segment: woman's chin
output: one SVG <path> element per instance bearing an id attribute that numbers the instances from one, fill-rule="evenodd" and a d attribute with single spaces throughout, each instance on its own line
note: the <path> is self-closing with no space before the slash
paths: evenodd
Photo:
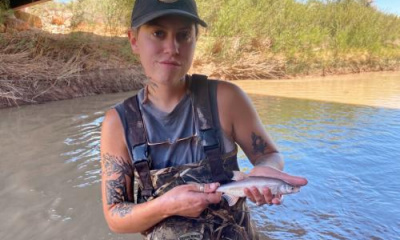
<path id="1" fill-rule="evenodd" d="M 173 73 L 169 72 L 165 72 L 162 74 L 160 74 L 156 76 L 149 76 L 149 78 L 152 82 L 164 85 L 170 85 L 170 84 L 174 85 L 179 82 L 184 78 L 185 74 Z"/>

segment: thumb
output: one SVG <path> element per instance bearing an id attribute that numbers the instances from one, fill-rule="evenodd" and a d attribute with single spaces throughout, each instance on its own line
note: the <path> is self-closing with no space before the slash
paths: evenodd
<path id="1" fill-rule="evenodd" d="M 203 183 L 191 183 L 186 185 L 188 190 L 197 192 L 208 193 L 214 193 L 216 190 L 220 185 L 217 181 L 216 183 L 211 183 L 207 184 Z"/>
<path id="2" fill-rule="evenodd" d="M 207 193 L 213 193 L 217 190 L 216 189 L 221 185 L 217 182 L 214 183 L 204 184 L 204 192 Z"/>
<path id="3" fill-rule="evenodd" d="M 306 178 L 297 176 L 288 175 L 286 176 L 281 180 L 283 180 L 292 185 L 297 186 L 304 186 L 308 184 L 308 180 Z"/>
<path id="4" fill-rule="evenodd" d="M 308 180 L 306 178 L 299 176 L 290 175 L 284 172 L 280 171 L 278 172 L 276 172 L 274 177 L 278 178 L 292 185 L 297 186 L 304 186 L 308 184 Z"/>
<path id="5" fill-rule="evenodd" d="M 297 176 L 290 175 L 284 172 L 268 166 L 258 166 L 254 168 L 253 168 L 250 174 L 250 175 L 255 176 L 266 176 L 280 179 L 292 185 L 299 186 L 303 186 L 307 185 L 308 181 L 306 178 Z"/>

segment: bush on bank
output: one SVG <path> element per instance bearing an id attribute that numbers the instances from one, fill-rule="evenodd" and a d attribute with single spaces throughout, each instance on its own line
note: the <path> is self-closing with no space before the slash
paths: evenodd
<path id="1" fill-rule="evenodd" d="M 383 13 L 379 11 L 366 0 L 331 0 L 323 1 L 311 0 L 307 1 L 285 0 L 235 0 L 225 1 L 211 0 L 205 1 L 199 0 L 199 6 L 210 27 L 205 33 L 206 45 L 202 54 L 223 62 L 245 62 L 250 52 L 259 55 L 264 61 L 283 60 L 284 71 L 290 75 L 311 73 L 315 71 L 326 73 L 330 71 L 358 72 L 365 70 L 397 69 L 400 59 L 400 16 Z"/>
<path id="2" fill-rule="evenodd" d="M 397 50 L 400 46 L 400 16 L 388 14 L 379 11 L 370 4 L 371 0 L 328 0 L 324 1 L 310 0 L 306 1 L 292 0 L 232 0 L 228 1 L 212 0 L 197 0 L 200 14 L 209 24 L 209 28 L 203 30 L 199 43 L 196 60 L 197 66 L 201 66 L 207 63 L 214 63 L 220 66 L 236 67 L 238 62 L 261 69 L 270 69 L 271 65 L 287 75 L 339 72 L 353 72 L 369 70 L 391 70 L 396 68 L 400 60 L 400 54 Z M 52 2 L 35 6 L 32 11 L 39 16 L 46 11 L 45 5 L 66 10 L 72 14 L 70 27 L 80 32 L 83 28 L 112 35 L 117 35 L 125 32 L 130 23 L 130 12 L 135 0 L 105 0 L 100 2 L 96 0 L 76 0 L 66 4 Z M 281 77 L 282 73 L 275 76 Z"/>
<path id="3" fill-rule="evenodd" d="M 302 0 L 231 0 L 227 1 L 215 0 L 197 0 L 200 14 L 210 26 L 203 30 L 198 45 L 198 49 L 195 61 L 195 68 L 204 68 L 208 74 L 229 78 L 237 78 L 237 74 L 229 74 L 229 72 L 255 72 L 254 78 L 274 78 L 302 74 L 322 74 L 388 70 L 398 69 L 400 62 L 400 17 L 395 15 L 381 12 L 374 7 L 371 0 Z M 83 26 L 91 28 L 95 31 L 99 29 L 99 23 L 103 26 L 101 31 L 110 35 L 117 35 L 125 32 L 130 22 L 130 13 L 135 0 L 105 0 L 100 2 L 96 0 L 77 0 L 64 5 L 58 3 L 58 7 L 63 7 L 72 12 L 71 27 L 80 30 Z M 238 78 L 248 78 L 252 77 L 245 73 Z M 40 15 L 40 4 L 37 9 Z M 217 73 L 222 70 L 223 74 Z"/>
<path id="4" fill-rule="evenodd" d="M 400 61 L 400 17 L 378 11 L 369 0 L 327 0 L 323 1 L 313 0 L 304 1 L 294 0 L 197 0 L 200 14 L 210 26 L 203 31 L 199 42 L 199 46 L 195 63 L 200 67 L 211 62 L 219 66 L 208 74 L 220 76 L 216 71 L 230 72 L 234 69 L 239 69 L 246 65 L 250 72 L 261 72 L 253 77 L 268 78 L 274 78 L 291 75 L 304 74 L 321 74 L 387 70 L 397 69 Z M 135 0 L 122 0 L 104 1 L 100 4 L 95 4 L 96 0 L 80 0 L 74 4 L 76 9 L 89 9 L 84 6 L 96 6 L 80 20 L 84 22 L 94 22 L 94 17 L 101 18 L 111 30 L 121 26 L 129 26 L 130 12 Z M 226 78 L 236 78 L 237 74 L 226 73 Z M 265 73 L 275 68 L 272 74 Z M 244 78 L 252 77 L 244 73 Z M 83 7 L 77 7 L 80 3 Z"/>
<path id="5" fill-rule="evenodd" d="M 400 17 L 380 12 L 369 4 L 370 0 L 328 0 L 324 1 L 276 0 L 197 0 L 200 14 L 210 26 L 206 29 L 202 29 L 192 71 L 204 73 L 213 77 L 231 80 L 235 79 L 278 78 L 309 74 L 318 75 L 371 71 L 398 70 L 400 65 Z M 0 108 L 4 107 L 57 100 L 108 92 L 125 91 L 141 86 L 144 77 L 137 65 L 137 59 L 132 54 L 126 36 L 126 31 L 129 26 L 131 10 L 134 0 L 76 0 L 66 4 L 51 2 L 30 7 L 28 11 L 39 17 L 50 16 L 60 12 L 68 18 L 69 34 L 61 35 L 37 31 L 3 33 L 12 12 L 5 1 L 0 1 Z"/>
<path id="6" fill-rule="evenodd" d="M 0 25 L 3 25 L 5 21 L 6 16 L 10 14 L 11 12 L 11 10 L 9 8 L 9 0 L 3 0 L 1 1 L 0 2 Z"/>

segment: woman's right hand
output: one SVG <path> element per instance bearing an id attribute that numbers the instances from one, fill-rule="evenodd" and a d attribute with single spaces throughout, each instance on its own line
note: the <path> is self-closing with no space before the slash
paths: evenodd
<path id="1" fill-rule="evenodd" d="M 177 186 L 161 196 L 162 200 L 161 202 L 165 204 L 164 209 L 166 210 L 166 214 L 169 216 L 177 215 L 185 217 L 198 217 L 202 212 L 210 204 L 215 204 L 220 202 L 221 198 L 221 194 L 214 191 L 219 187 L 219 183 L 210 183 L 208 184 L 189 184 Z"/>

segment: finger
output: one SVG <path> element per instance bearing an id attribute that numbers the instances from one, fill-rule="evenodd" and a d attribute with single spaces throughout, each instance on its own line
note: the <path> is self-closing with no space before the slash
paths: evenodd
<path id="1" fill-rule="evenodd" d="M 216 190 L 220 185 L 217 181 L 216 183 L 204 184 L 204 192 L 207 193 L 214 193 Z"/>
<path id="2" fill-rule="evenodd" d="M 205 195 L 206 202 L 209 204 L 215 204 L 220 202 L 221 200 L 222 194 L 220 193 L 211 193 L 207 194 L 203 194 Z"/>
<path id="3" fill-rule="evenodd" d="M 264 187 L 266 188 L 263 188 L 263 196 L 265 200 L 266 203 L 270 205 L 272 204 L 273 194 L 272 194 L 270 189 L 268 187 Z"/>
<path id="4" fill-rule="evenodd" d="M 297 176 L 294 176 L 286 174 L 284 178 L 281 179 L 288 183 L 295 186 L 304 186 L 308 184 L 308 180 L 306 178 Z"/>
<path id="5" fill-rule="evenodd" d="M 196 183 L 192 183 L 188 184 L 179 186 L 186 190 L 196 192 L 204 192 L 205 186 L 204 184 Z"/>
<path id="6" fill-rule="evenodd" d="M 256 204 L 257 205 L 259 206 L 265 204 L 265 202 L 266 202 L 263 194 L 261 194 L 259 190 L 255 187 L 251 187 L 250 190 L 254 197 Z"/>
<path id="7" fill-rule="evenodd" d="M 290 184 L 297 186 L 302 186 L 307 185 L 308 181 L 306 178 L 297 176 L 290 175 L 284 172 L 271 167 L 265 166 L 258 166 L 254 168 L 253 168 L 250 174 L 250 175 L 255 176 L 268 176 L 273 178 L 277 178 L 281 179 Z"/>
<path id="8" fill-rule="evenodd" d="M 292 185 L 297 186 L 303 186 L 307 185 L 308 181 L 307 179 L 303 177 L 290 175 L 284 172 L 279 171 L 275 172 L 275 175 L 277 175 L 273 177 L 281 179 L 284 181 Z"/>
<path id="9" fill-rule="evenodd" d="M 272 199 L 272 203 L 276 205 L 281 205 L 283 202 L 283 195 L 278 195 L 276 196 Z"/>
<path id="10" fill-rule="evenodd" d="M 249 188 L 244 188 L 244 190 L 243 190 L 247 198 L 251 201 L 255 203 L 256 201 L 252 193 Z"/>

